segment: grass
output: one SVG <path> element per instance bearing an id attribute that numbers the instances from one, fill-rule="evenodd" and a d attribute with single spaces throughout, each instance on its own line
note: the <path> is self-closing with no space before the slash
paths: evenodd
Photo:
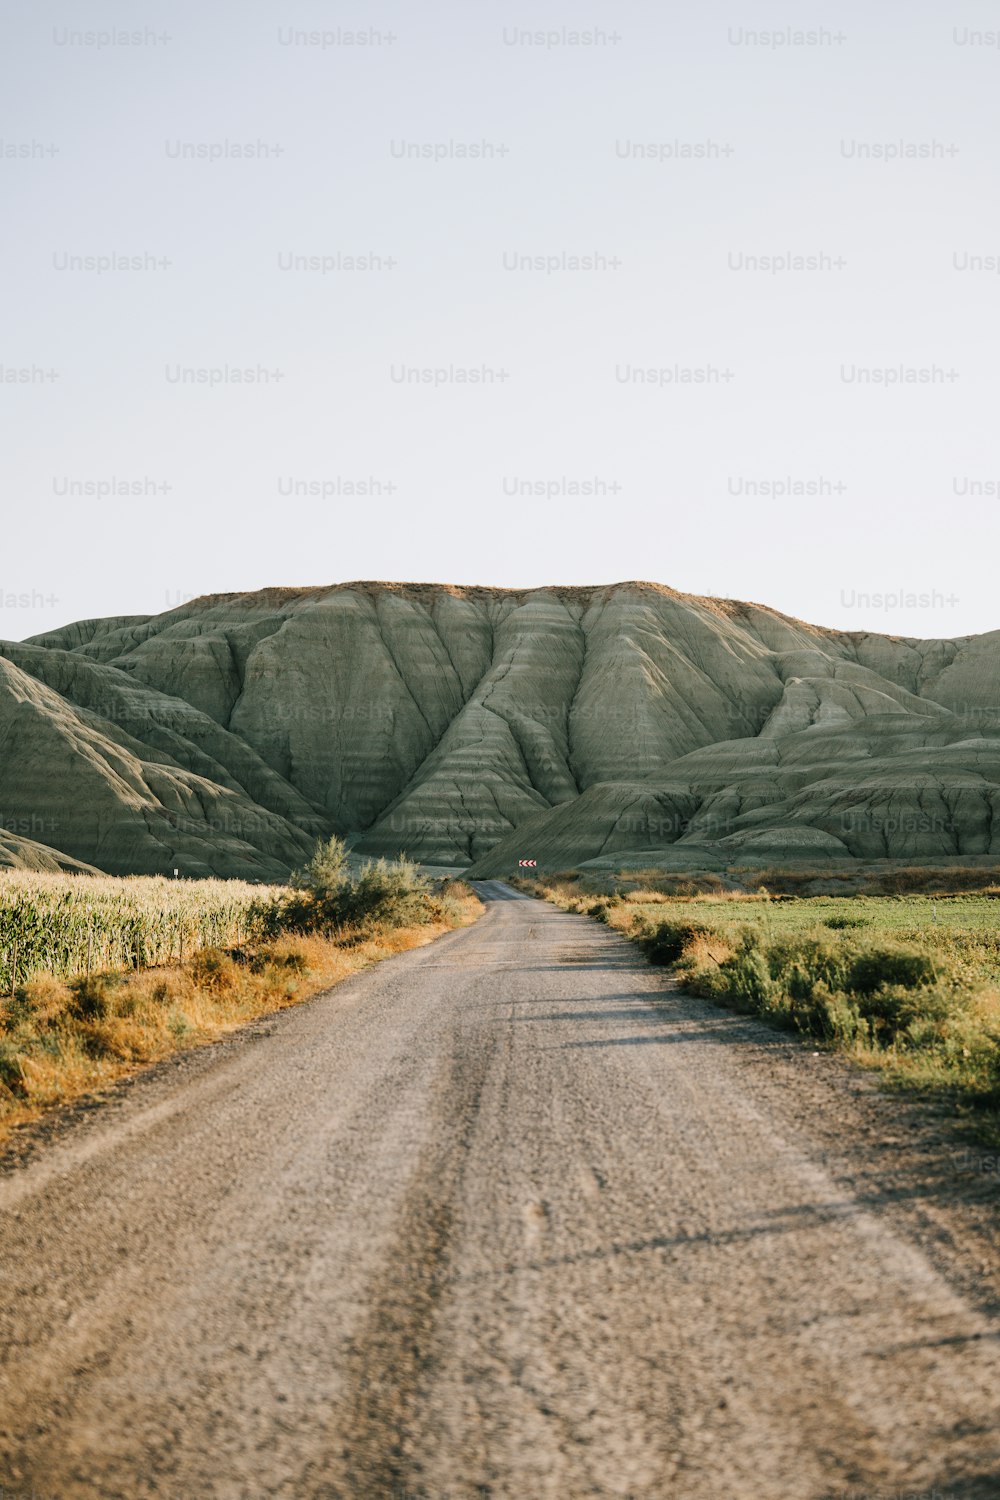
<path id="1" fill-rule="evenodd" d="M 137 914 L 155 919 L 157 903 L 175 892 L 177 882 L 138 878 L 15 877 L 14 895 L 22 908 L 38 880 L 40 929 L 51 929 L 48 918 L 65 906 L 85 921 L 89 900 L 101 923 L 108 951 L 125 952 L 126 965 L 95 967 L 66 960 L 64 947 L 52 945 L 53 968 L 37 967 L 0 1000 L 0 1140 L 14 1127 L 186 1047 L 211 1042 L 258 1016 L 293 1005 L 387 957 L 423 945 L 444 932 L 473 921 L 482 908 L 469 887 L 454 881 L 431 885 L 402 861 L 368 866 L 352 879 L 342 871 L 336 882 L 341 904 L 334 910 L 333 887 L 307 868 L 293 888 L 265 888 L 218 881 L 188 881 L 178 894 L 193 946 L 182 961 L 176 949 L 164 962 L 135 964 L 131 941 Z M 112 911 L 121 912 L 126 935 L 117 941 L 109 924 Z M 218 931 L 222 942 L 192 941 Z"/>
<path id="2" fill-rule="evenodd" d="M 990 1143 L 1000 1142 L 1000 905 L 995 894 L 921 894 L 797 897 L 762 889 L 752 892 L 717 891 L 678 895 L 649 871 L 641 882 L 570 872 L 547 880 L 519 883 L 563 908 L 593 916 L 640 944 L 650 962 L 671 966 L 683 988 L 723 1006 L 754 1015 L 838 1049 L 897 1084 L 939 1096 Z"/>

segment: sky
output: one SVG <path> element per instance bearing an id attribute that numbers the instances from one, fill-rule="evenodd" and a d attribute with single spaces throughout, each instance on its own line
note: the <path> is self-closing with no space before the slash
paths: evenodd
<path id="1" fill-rule="evenodd" d="M 18 640 L 80 617 L 158 613 L 202 594 L 375 578 L 523 587 L 651 579 L 688 592 L 755 600 L 824 626 L 948 637 L 1000 628 L 995 582 L 1000 469 L 996 357 L 1000 287 L 1000 16 L 990 3 L 785 4 L 460 0 L 192 0 L 8 4 L 0 9 L 0 174 L 6 231 L 0 243 L 6 309 L 0 346 L 4 528 L 0 636 Z"/>

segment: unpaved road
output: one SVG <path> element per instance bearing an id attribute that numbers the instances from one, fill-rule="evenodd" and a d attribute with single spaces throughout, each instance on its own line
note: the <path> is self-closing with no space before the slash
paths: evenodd
<path id="1" fill-rule="evenodd" d="M 839 1061 L 681 995 L 608 930 L 487 884 L 488 911 L 475 927 L 377 967 L 321 998 L 143 1076 L 73 1122 L 1 1179 L 0 1478 L 5 1499 L 273 1497 L 677 1497 L 681 1500 L 829 1500 L 843 1496 L 1000 1497 L 1000 1323 L 996 1316 L 996 1179 Z"/>

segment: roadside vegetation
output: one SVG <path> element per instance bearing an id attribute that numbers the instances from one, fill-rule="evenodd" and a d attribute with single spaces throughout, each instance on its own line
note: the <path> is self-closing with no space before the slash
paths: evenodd
<path id="1" fill-rule="evenodd" d="M 1000 887 L 962 895 L 916 894 L 807 897 L 779 894 L 764 886 L 752 892 L 697 891 L 681 895 L 653 871 L 626 878 L 570 873 L 518 885 L 569 910 L 595 917 L 639 944 L 651 963 L 671 966 L 683 989 L 723 1006 L 752 1014 L 843 1051 L 897 1083 L 942 1095 L 987 1139 L 1000 1142 Z"/>
<path id="2" fill-rule="evenodd" d="M 470 888 L 459 881 L 429 882 L 407 861 L 378 861 L 350 874 L 344 845 L 335 838 L 324 845 L 288 888 L 210 880 L 185 882 L 143 877 L 38 876 L 5 871 L 0 878 L 0 1138 L 12 1126 L 183 1048 L 212 1040 L 267 1012 L 293 1005 L 384 958 L 425 943 L 445 931 L 472 922 L 482 908 Z"/>

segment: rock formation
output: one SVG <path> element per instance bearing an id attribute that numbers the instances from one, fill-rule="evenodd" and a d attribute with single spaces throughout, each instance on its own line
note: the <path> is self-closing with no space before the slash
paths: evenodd
<path id="1" fill-rule="evenodd" d="M 651 851 L 692 868 L 742 854 L 794 859 L 1000 855 L 1000 635 L 928 641 L 820 629 L 761 606 L 684 595 L 651 583 L 527 590 L 359 583 L 207 597 L 157 616 L 84 621 L 22 643 L 0 643 L 0 863 L 79 862 L 105 870 L 281 879 L 326 832 L 343 832 L 363 855 L 406 852 L 427 863 L 507 873 L 521 854 L 554 868 L 622 852 Z"/>

